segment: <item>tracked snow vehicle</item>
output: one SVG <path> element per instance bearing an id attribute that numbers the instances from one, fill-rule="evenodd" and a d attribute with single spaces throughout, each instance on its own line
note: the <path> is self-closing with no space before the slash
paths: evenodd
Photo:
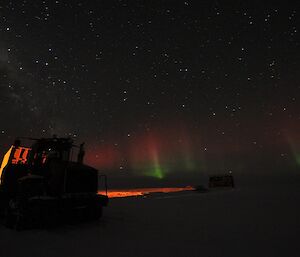
<path id="1" fill-rule="evenodd" d="M 61 222 L 65 222 L 90 219 L 96 219 L 102 217 L 102 208 L 108 204 L 106 175 L 99 176 L 97 170 L 83 163 L 84 152 L 83 145 L 75 146 L 70 138 L 60 138 L 54 137 L 52 138 L 30 139 L 34 141 L 31 147 L 23 147 L 20 140 L 16 140 L 4 157 L 0 169 L 0 211 L 6 226 L 21 229 L 30 227 L 54 225 Z M 105 194 L 98 194 L 98 179 L 104 178 Z M 72 156 L 76 148 L 78 152 L 76 161 L 72 161 Z"/>

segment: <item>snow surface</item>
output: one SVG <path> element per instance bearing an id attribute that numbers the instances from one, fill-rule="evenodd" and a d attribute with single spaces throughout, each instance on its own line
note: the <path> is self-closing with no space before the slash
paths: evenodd
<path id="1" fill-rule="evenodd" d="M 19 232 L 13 231 L 0 226 L 0 257 L 42 257 L 55 256 L 74 257 L 105 256 L 167 256 L 174 257 L 179 256 L 190 257 L 194 256 L 225 257 L 261 256 L 268 257 L 276 256 L 293 257 L 300 256 L 300 246 L 299 242 L 300 228 L 300 184 L 271 185 L 267 186 L 260 185 L 236 188 L 235 190 L 218 190 L 207 193 L 187 192 L 168 194 L 156 194 L 150 197 L 137 197 L 112 199 L 109 206 L 105 209 L 102 220 L 74 225 L 67 225 L 57 228 L 45 230 L 37 229 Z"/>

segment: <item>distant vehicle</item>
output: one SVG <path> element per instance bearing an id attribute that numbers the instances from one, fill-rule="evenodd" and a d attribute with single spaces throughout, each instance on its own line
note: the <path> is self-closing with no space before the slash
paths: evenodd
<path id="1" fill-rule="evenodd" d="M 234 188 L 234 179 L 232 175 L 216 175 L 214 176 L 210 176 L 209 179 L 209 188 L 224 187 L 230 187 Z"/>
<path id="2" fill-rule="evenodd" d="M 30 228 L 30 227 L 55 225 L 61 221 L 93 219 L 101 218 L 102 214 L 102 208 L 108 204 L 106 175 L 98 176 L 98 171 L 90 166 L 83 164 L 84 151 L 82 143 L 79 147 L 74 145 L 72 139 L 68 138 L 60 138 L 54 137 L 50 138 L 30 139 L 34 141 L 31 147 L 27 147 L 21 146 L 21 141 L 17 139 L 4 156 L 0 169 L 0 212 L 4 219 L 6 226 L 17 229 Z M 105 190 L 106 194 L 98 195 L 98 178 L 104 178 Z M 78 149 L 77 161 L 72 161 L 72 155 L 75 148 Z"/>

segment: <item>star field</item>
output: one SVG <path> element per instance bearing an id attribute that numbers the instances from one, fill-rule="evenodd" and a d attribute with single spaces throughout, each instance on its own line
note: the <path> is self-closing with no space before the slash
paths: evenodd
<path id="1" fill-rule="evenodd" d="M 253 154 L 260 156 L 272 151 L 272 157 L 291 162 L 299 145 L 300 114 L 299 109 L 300 84 L 299 69 L 299 10 L 296 3 L 266 3 L 255 1 L 154 1 L 5 1 L 0 2 L 0 144 L 2 153 L 17 136 L 69 136 L 90 145 L 89 162 L 101 167 L 100 155 L 107 150 L 112 160 L 104 167 L 134 168 L 136 162 L 130 150 L 135 144 L 143 148 L 143 143 L 151 141 L 151 154 L 169 160 L 174 156 L 184 156 L 170 149 L 184 148 L 181 144 L 188 144 L 189 151 L 197 167 L 201 159 L 206 159 L 208 167 L 211 159 L 222 159 L 226 170 L 235 167 L 233 159 L 227 164 L 228 155 L 233 155 L 239 160 Z"/>

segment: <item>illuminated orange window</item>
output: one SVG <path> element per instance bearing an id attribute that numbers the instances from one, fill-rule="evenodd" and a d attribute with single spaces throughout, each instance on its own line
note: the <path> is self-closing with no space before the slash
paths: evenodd
<path id="1" fill-rule="evenodd" d="M 27 161 L 28 154 L 31 149 L 30 148 L 22 147 L 17 147 L 14 152 L 14 155 L 11 162 L 13 164 L 25 164 Z"/>

